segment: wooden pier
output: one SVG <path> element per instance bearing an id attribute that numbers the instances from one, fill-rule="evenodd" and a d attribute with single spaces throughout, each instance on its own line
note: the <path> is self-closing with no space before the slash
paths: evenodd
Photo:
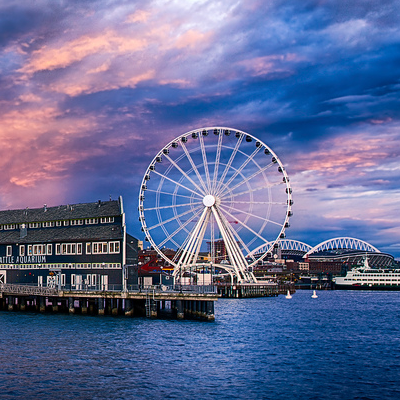
<path id="1" fill-rule="evenodd" d="M 207 321 L 215 321 L 214 303 L 219 297 L 214 287 L 194 286 L 188 287 L 177 287 L 169 288 L 165 286 L 157 287 L 137 288 L 137 290 L 121 291 L 115 291 L 59 290 L 54 288 L 9 284 L 1 284 L 0 289 L 0 310 L 17 311 L 47 312 L 60 313 L 100 315 L 113 315 L 138 316 L 152 318 L 167 317 L 181 319 L 195 319 Z"/>

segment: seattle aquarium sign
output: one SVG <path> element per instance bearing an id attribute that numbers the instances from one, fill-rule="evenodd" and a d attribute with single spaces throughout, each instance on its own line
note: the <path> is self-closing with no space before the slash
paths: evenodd
<path id="1" fill-rule="evenodd" d="M 5 264 L 29 264 L 46 263 L 46 256 L 44 255 L 34 255 L 32 256 L 6 256 L 0 257 L 0 263 Z"/>

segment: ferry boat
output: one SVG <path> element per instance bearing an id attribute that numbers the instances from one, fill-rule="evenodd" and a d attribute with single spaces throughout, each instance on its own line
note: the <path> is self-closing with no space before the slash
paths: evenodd
<path id="1" fill-rule="evenodd" d="M 369 267 L 368 258 L 365 258 L 363 266 L 354 268 L 347 272 L 346 276 L 333 278 L 333 282 L 335 283 L 335 289 L 348 290 L 400 290 L 400 269 L 378 269 Z"/>

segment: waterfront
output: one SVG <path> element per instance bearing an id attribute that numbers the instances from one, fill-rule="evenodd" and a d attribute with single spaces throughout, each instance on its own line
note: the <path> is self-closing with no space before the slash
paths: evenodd
<path id="1" fill-rule="evenodd" d="M 392 399 L 400 398 L 400 356 L 399 352 L 400 336 L 399 294 L 391 292 L 362 292 L 320 291 L 318 299 L 311 299 L 312 291 L 296 291 L 291 301 L 282 296 L 270 298 L 240 299 L 220 299 L 215 304 L 216 321 L 212 323 L 194 321 L 158 320 L 136 318 L 0 312 L 0 341 L 1 347 L 0 398 L 5 399 L 159 399 L 168 398 L 191 399 L 217 398 L 262 399 L 284 399 L 294 397 L 308 399 Z"/>

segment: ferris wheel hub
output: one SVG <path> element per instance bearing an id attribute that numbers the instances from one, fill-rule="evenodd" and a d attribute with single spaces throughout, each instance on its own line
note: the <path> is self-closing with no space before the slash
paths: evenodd
<path id="1" fill-rule="evenodd" d="M 203 199 L 203 203 L 205 207 L 211 207 L 215 204 L 216 200 L 216 198 L 212 195 L 206 195 Z"/>

